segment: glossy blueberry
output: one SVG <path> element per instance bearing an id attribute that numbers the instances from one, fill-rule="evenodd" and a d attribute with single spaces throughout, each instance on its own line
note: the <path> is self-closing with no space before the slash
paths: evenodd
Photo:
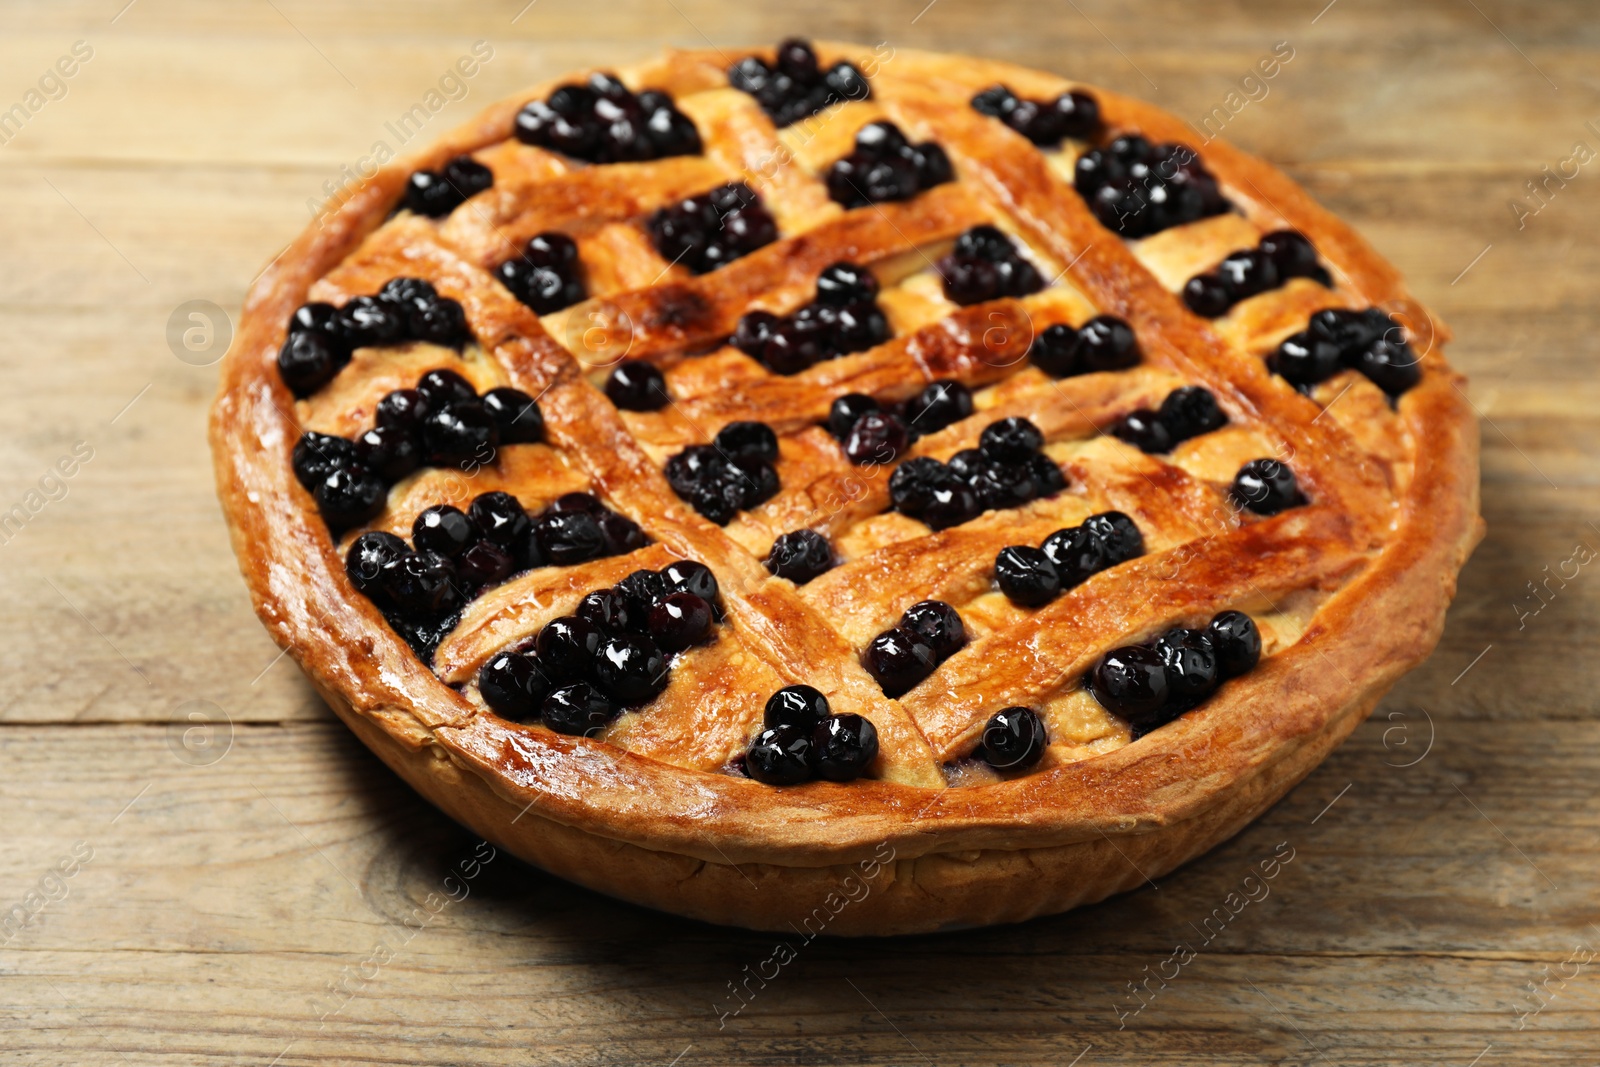
<path id="1" fill-rule="evenodd" d="M 783 687 L 772 694 L 766 702 L 764 712 L 763 725 L 769 729 L 788 726 L 807 732 L 811 731 L 831 713 L 828 700 L 820 691 L 809 685 L 797 684 Z"/>
<path id="2" fill-rule="evenodd" d="M 334 469 L 318 482 L 313 493 L 320 512 L 331 528 L 341 530 L 369 521 L 382 511 L 386 501 L 387 487 L 379 476 L 359 467 Z"/>
<path id="3" fill-rule="evenodd" d="M 609 556 L 626 554 L 645 546 L 650 540 L 637 523 L 623 515 L 607 510 L 602 510 L 595 517 L 601 529 L 605 544 L 603 555 Z"/>
<path id="4" fill-rule="evenodd" d="M 398 428 L 412 435 L 420 434 L 421 425 L 430 408 L 429 402 L 417 389 L 399 389 L 386 394 L 379 402 L 375 411 L 375 421 L 378 426 Z"/>
<path id="5" fill-rule="evenodd" d="M 439 408 L 451 403 L 478 401 L 478 393 L 465 378 L 453 371 L 437 368 L 426 373 L 418 381 L 415 390 L 423 399 L 430 410 Z"/>
<path id="6" fill-rule="evenodd" d="M 919 635 L 899 626 L 878 634 L 869 644 L 863 658 L 866 669 L 879 683 L 887 696 L 897 697 L 931 674 L 938 662 L 931 648 Z"/>
<path id="7" fill-rule="evenodd" d="M 824 268 L 818 277 L 816 285 L 816 297 L 819 304 L 842 307 L 860 302 L 876 300 L 879 290 L 879 284 L 874 274 L 868 269 L 846 261 L 841 261 Z"/>
<path id="8" fill-rule="evenodd" d="M 1066 324 L 1052 324 L 1037 334 L 1030 347 L 1028 355 L 1030 362 L 1052 377 L 1061 378 L 1082 373 L 1084 369 L 1079 353 L 1080 345 L 1078 331 Z"/>
<path id="9" fill-rule="evenodd" d="M 308 492 L 314 492 L 319 484 L 336 470 L 359 468 L 360 464 L 354 444 L 345 438 L 308 431 L 300 437 L 293 449 L 291 460 L 297 479 Z"/>
<path id="10" fill-rule="evenodd" d="M 949 380 L 932 382 L 906 403 L 905 417 L 909 425 L 922 434 L 934 433 L 972 414 L 974 407 L 970 390 L 960 382 Z"/>
<path id="11" fill-rule="evenodd" d="M 333 323 L 334 335 L 349 349 L 396 344 L 405 338 L 406 322 L 400 309 L 373 296 L 357 296 L 343 305 Z"/>
<path id="12" fill-rule="evenodd" d="M 1282 341 L 1270 358 L 1270 368 L 1293 385 L 1307 387 L 1318 384 L 1341 370 L 1341 352 L 1337 345 L 1306 330 L 1294 334 Z"/>
<path id="13" fill-rule="evenodd" d="M 541 719 L 546 727 L 557 733 L 574 736 L 595 736 L 620 714 L 621 708 L 589 683 L 578 681 L 555 690 L 546 697 L 541 706 Z"/>
<path id="14" fill-rule="evenodd" d="M 335 324 L 339 310 L 334 305 L 324 302 L 309 302 L 300 306 L 292 313 L 287 328 L 289 334 L 305 332 L 321 333 L 330 337 L 336 332 Z"/>
<path id="15" fill-rule="evenodd" d="M 867 413 L 879 410 L 879 405 L 873 398 L 864 394 L 853 393 L 841 396 L 834 400 L 831 406 L 826 426 L 830 434 L 842 442 L 848 437 L 857 420 Z"/>
<path id="16" fill-rule="evenodd" d="M 1260 240 L 1258 247 L 1261 252 L 1270 257 L 1283 279 L 1298 277 L 1316 277 L 1320 269 L 1314 245 L 1298 231 L 1282 230 L 1267 234 Z"/>
<path id="17" fill-rule="evenodd" d="M 417 516 L 412 526 L 412 541 L 418 551 L 430 551 L 454 559 L 484 536 L 476 524 L 463 512 L 451 505 L 436 505 L 426 509 Z"/>
<path id="18" fill-rule="evenodd" d="M 1331 343 L 1344 354 L 1353 354 L 1381 337 L 1388 326 L 1380 319 L 1385 318 L 1380 311 L 1378 316 L 1367 316 L 1362 311 L 1340 308 L 1327 308 L 1313 314 L 1308 325 L 1308 330 L 1313 337 Z"/>
<path id="19" fill-rule="evenodd" d="M 538 443 L 544 439 L 544 423 L 542 413 L 536 401 L 523 391 L 508 387 L 497 387 L 483 394 L 481 404 L 496 424 L 500 444 Z"/>
<path id="20" fill-rule="evenodd" d="M 1097 99 L 1090 94 L 1079 90 L 1072 90 L 1059 95 L 1052 105 L 1058 117 L 1063 136 L 1086 141 L 1099 131 L 1101 117 Z"/>
<path id="21" fill-rule="evenodd" d="M 1151 649 L 1141 646 L 1126 646 L 1107 653 L 1091 671 L 1088 680 L 1090 692 L 1107 710 L 1136 724 L 1150 725 L 1160 721 L 1169 696 L 1169 687 L 1166 669 L 1159 656 Z"/>
<path id="22" fill-rule="evenodd" d="M 1080 358 L 1084 370 L 1088 372 L 1122 370 L 1139 364 L 1140 355 L 1136 337 L 1131 327 L 1122 319 L 1106 314 L 1089 319 L 1079 330 Z"/>
<path id="23" fill-rule="evenodd" d="M 647 619 L 654 605 L 669 592 L 666 579 L 658 572 L 645 569 L 641 569 L 633 572 L 616 584 L 615 589 L 626 598 L 631 618 Z"/>
<path id="24" fill-rule="evenodd" d="M 534 656 L 526 652 L 509 651 L 496 654 L 480 669 L 478 676 L 479 693 L 489 708 L 502 717 L 512 721 L 524 722 L 537 717 L 550 689 L 550 684 Z"/>
<path id="25" fill-rule="evenodd" d="M 531 527 L 525 510 L 519 501 L 507 492 L 493 491 L 478 496 L 470 503 L 467 514 L 469 519 L 480 531 L 483 538 L 509 549 L 516 547 Z"/>
<path id="26" fill-rule="evenodd" d="M 1182 292 L 1183 303 L 1195 314 L 1208 318 L 1216 318 L 1226 313 L 1235 302 L 1234 292 L 1225 278 L 1213 273 L 1203 273 L 1189 279 Z"/>
<path id="27" fill-rule="evenodd" d="M 984 761 L 997 770 L 1021 770 L 1036 764 L 1042 756 L 1047 744 L 1046 730 L 1040 716 L 1030 707 L 1012 706 L 995 713 L 985 725 L 980 744 L 980 752 Z"/>
<path id="28" fill-rule="evenodd" d="M 813 730 L 812 758 L 817 776 L 826 780 L 838 782 L 852 781 L 861 776 L 879 754 L 879 745 L 876 727 L 867 719 L 857 714 L 842 714 L 822 719 Z"/>
<path id="29" fill-rule="evenodd" d="M 953 481 L 938 485 L 932 489 L 928 503 L 917 517 L 935 531 L 942 530 L 968 521 L 982 512 L 978 497 L 969 486 L 959 481 Z"/>
<path id="30" fill-rule="evenodd" d="M 785 318 L 764 310 L 756 310 L 745 313 L 739 320 L 734 332 L 729 339 L 730 344 L 754 358 L 761 359 L 766 345 L 778 327 L 785 322 Z"/>
<path id="31" fill-rule="evenodd" d="M 589 620 L 574 616 L 563 616 L 552 620 L 541 629 L 536 639 L 535 646 L 539 660 L 547 675 L 555 682 L 583 679 L 591 676 L 595 657 L 604 639 L 604 633 Z"/>
<path id="32" fill-rule="evenodd" d="M 1187 710 L 1208 698 L 1220 682 L 1218 659 L 1210 639 L 1203 630 L 1176 628 L 1165 633 L 1154 643 L 1154 651 L 1164 666 L 1169 688 L 1171 711 Z"/>
<path id="33" fill-rule="evenodd" d="M 976 495 L 982 510 L 997 510 L 1022 506 L 1036 497 L 1037 488 L 1028 472 L 1028 462 L 1008 466 L 991 460 L 981 465 L 968 479 L 968 485 Z"/>
<path id="34" fill-rule="evenodd" d="M 1211 620 L 1205 631 L 1216 656 L 1220 678 L 1237 677 L 1253 669 L 1259 661 L 1261 652 L 1261 638 L 1257 626 L 1249 616 L 1241 612 L 1229 610 L 1218 614 Z"/>
<path id="35" fill-rule="evenodd" d="M 904 612 L 900 621 L 900 626 L 920 637 L 929 647 L 936 658 L 942 662 L 961 648 L 967 639 L 964 625 L 958 612 L 950 604 L 936 600 L 924 600 L 913 605 Z"/>
<path id="36" fill-rule="evenodd" d="M 422 443 L 427 462 L 436 466 L 462 465 L 474 462 L 483 463 L 492 460 L 495 448 L 499 442 L 498 427 L 480 402 L 454 402 L 430 413 L 422 426 Z"/>
<path id="37" fill-rule="evenodd" d="M 744 764 L 747 775 L 754 780 L 770 785 L 791 785 L 803 782 L 810 778 L 813 741 L 810 733 L 790 725 L 761 730 L 747 751 Z"/>
<path id="38" fill-rule="evenodd" d="M 738 421 L 727 424 L 715 435 L 713 445 L 730 460 L 742 465 L 746 462 L 776 462 L 779 452 L 777 436 L 765 423 L 754 421 Z"/>
<path id="39" fill-rule="evenodd" d="M 660 574 L 668 592 L 689 592 L 715 605 L 720 592 L 717 580 L 711 569 L 704 564 L 693 560 L 677 560 L 661 570 Z"/>
<path id="40" fill-rule="evenodd" d="M 605 509 L 604 505 L 593 494 L 585 492 L 570 492 L 562 495 L 549 505 L 549 510 L 553 512 L 584 512 L 599 516 Z"/>
<path id="41" fill-rule="evenodd" d="M 970 99 L 971 106 L 982 114 L 1001 119 L 1018 105 L 1019 99 L 1009 88 L 1002 84 L 997 84 L 979 92 Z"/>
<path id="42" fill-rule="evenodd" d="M 603 631 L 610 633 L 623 632 L 644 621 L 633 616 L 626 596 L 613 589 L 603 589 L 590 592 L 583 597 L 574 612 L 576 616 L 592 623 Z"/>
<path id="43" fill-rule="evenodd" d="M 1148 409 L 1137 409 L 1130 412 L 1110 427 L 1110 434 L 1147 453 L 1157 454 L 1170 451 L 1174 443 L 1173 435 L 1165 423 L 1156 412 Z"/>
<path id="44" fill-rule="evenodd" d="M 1261 515 L 1274 515 L 1282 511 L 1305 503 L 1305 499 L 1299 490 L 1294 474 L 1286 465 L 1272 459 L 1257 459 L 1249 462 L 1240 469 L 1231 486 L 1231 497 L 1238 506 Z"/>
<path id="45" fill-rule="evenodd" d="M 605 549 L 605 535 L 594 515 L 583 512 L 547 512 L 534 521 L 534 534 L 544 554 L 554 566 L 567 566 L 600 557 Z"/>
<path id="46" fill-rule="evenodd" d="M 384 570 L 412 551 L 400 537 L 385 531 L 368 531 L 356 538 L 346 556 L 346 572 L 354 587 L 369 598 L 378 601 L 385 599 L 382 581 Z"/>
<path id="47" fill-rule="evenodd" d="M 775 373 L 788 376 L 802 372 L 824 357 L 820 339 L 816 331 L 806 329 L 802 324 L 792 320 L 783 320 L 771 329 L 757 356 L 764 366 Z"/>
<path id="48" fill-rule="evenodd" d="M 421 461 L 421 454 L 413 435 L 397 427 L 380 425 L 365 431 L 354 442 L 359 463 L 380 476 L 389 483 L 397 482 L 417 469 Z"/>
<path id="49" fill-rule="evenodd" d="M 434 617 L 445 614 L 459 606 L 461 599 L 457 586 L 457 574 L 450 560 L 434 552 L 423 551 L 406 554 L 384 568 L 382 583 L 390 603 L 403 614 L 414 617 Z"/>
<path id="50" fill-rule="evenodd" d="M 619 363 L 608 376 L 605 386 L 606 395 L 619 409 L 631 411 L 655 411 L 665 406 L 669 401 L 664 377 L 658 368 L 642 359 Z"/>
<path id="51" fill-rule="evenodd" d="M 681 651 L 699 643 L 710 631 L 713 621 L 713 613 L 710 603 L 693 593 L 680 591 L 666 594 L 650 610 L 647 622 L 648 633 L 663 650 L 669 653 Z"/>
<path id="52" fill-rule="evenodd" d="M 669 680 L 668 664 L 661 650 L 651 638 L 636 634 L 623 633 L 610 635 L 600 644 L 594 663 L 594 675 L 604 693 L 624 706 L 636 706 L 650 701 L 664 689 Z"/>
<path id="53" fill-rule="evenodd" d="M 1054 566 L 1062 589 L 1071 589 L 1107 566 L 1107 557 L 1104 542 L 1091 530 L 1081 525 L 1056 531 L 1044 540 L 1042 550 Z"/>
<path id="54" fill-rule="evenodd" d="M 774 576 L 788 580 L 798 585 L 805 584 L 829 570 L 834 564 L 832 547 L 825 536 L 811 529 L 801 529 L 782 534 L 775 539 L 764 562 L 767 568 Z"/>
<path id="55" fill-rule="evenodd" d="M 771 243 L 778 235 L 776 223 L 756 192 L 743 183 L 732 183 L 659 210 L 648 219 L 646 226 L 659 253 L 670 262 L 679 263 L 697 274 L 706 273 Z"/>
<path id="56" fill-rule="evenodd" d="M 995 462 L 1006 464 L 1023 464 L 1044 445 L 1044 436 L 1028 418 L 1010 417 L 992 423 L 982 431 L 979 441 L 979 451 L 987 458 Z"/>
<path id="57" fill-rule="evenodd" d="M 1058 464 L 1046 454 L 1041 452 L 1031 456 L 1026 465 L 1026 469 L 1034 485 L 1036 497 L 1043 497 L 1052 495 L 1066 488 L 1067 480 L 1065 475 Z"/>
<path id="58" fill-rule="evenodd" d="M 905 451 L 909 444 L 909 437 L 905 424 L 898 416 L 880 411 L 868 411 L 855 421 L 843 443 L 845 453 L 854 464 L 888 464 Z"/>
<path id="59" fill-rule="evenodd" d="M 1421 371 L 1418 359 L 1411 347 L 1403 341 L 1396 342 L 1384 335 L 1360 351 L 1352 362 L 1352 366 L 1363 374 L 1387 394 L 1392 397 L 1398 396 L 1413 387 L 1421 380 Z"/>
<path id="60" fill-rule="evenodd" d="M 1051 601 L 1061 590 L 1060 579 L 1052 562 L 1042 550 L 1028 546 L 1010 546 L 1001 550 L 996 557 L 994 571 L 996 580 L 1002 592 L 1014 603 L 1029 607 L 1036 607 Z"/>
<path id="61" fill-rule="evenodd" d="M 334 377 L 342 365 L 336 344 L 327 334 L 311 332 L 290 333 L 279 352 L 276 365 L 285 384 L 296 397 L 303 398 L 314 393 Z"/>
<path id="62" fill-rule="evenodd" d="M 915 517 L 921 514 L 932 502 L 935 489 L 952 483 L 955 477 L 943 463 L 930 457 L 915 457 L 897 466 L 889 480 L 889 492 L 893 507 L 905 514 Z"/>
<path id="63" fill-rule="evenodd" d="M 467 548 L 454 562 L 463 586 L 470 589 L 479 590 L 501 583 L 518 569 L 518 559 L 512 552 L 488 540 L 480 540 Z"/>
<path id="64" fill-rule="evenodd" d="M 1119 511 L 1110 511 L 1090 516 L 1081 526 L 1100 543 L 1104 567 L 1114 566 L 1142 555 L 1145 549 L 1143 537 L 1135 522 L 1127 515 Z"/>
<path id="65" fill-rule="evenodd" d="M 1281 280 L 1275 260 L 1258 248 L 1230 253 L 1216 268 L 1216 274 L 1226 282 L 1236 300 L 1243 300 L 1275 288 L 1279 285 Z"/>

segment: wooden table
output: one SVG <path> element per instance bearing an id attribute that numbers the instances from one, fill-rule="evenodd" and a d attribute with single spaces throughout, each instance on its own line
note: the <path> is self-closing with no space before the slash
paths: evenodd
<path id="1" fill-rule="evenodd" d="M 0 511 L 24 504 L 27 524 L 0 534 L 0 790 L 7 829 L 0 855 L 0 905 L 27 922 L 0 931 L 0 1064 L 1189 1063 L 1590 1063 L 1600 1043 L 1600 927 L 1596 923 L 1600 567 L 1577 565 L 1600 551 L 1596 161 L 1535 201 L 1524 184 L 1600 148 L 1600 32 L 1589 4 L 1503 0 L 1079 3 L 821 0 L 770 12 L 701 0 L 422 2 L 134 0 L 67 0 L 0 9 L 0 106 L 32 109 L 20 132 L 0 127 L 0 336 L 4 339 Z M 1281 163 L 1385 251 L 1459 334 L 1451 352 L 1483 417 L 1483 507 L 1490 533 L 1465 571 L 1441 647 L 1330 760 L 1255 826 L 1188 869 L 1106 905 L 1020 927 L 880 943 L 813 943 L 737 1017 L 718 1020 L 732 982 L 770 954 L 772 938 L 696 925 L 603 900 L 499 856 L 468 883 L 446 881 L 476 842 L 415 797 L 347 734 L 254 620 L 213 497 L 204 428 L 224 321 L 208 344 L 186 302 L 236 311 L 248 283 L 336 184 L 478 39 L 495 52 L 422 132 L 429 139 L 489 101 L 563 68 L 641 57 L 666 44 L 769 42 L 790 31 L 1003 56 L 1142 95 L 1198 122 L 1283 40 L 1294 58 L 1227 121 L 1226 136 Z M 1200 931 L 1257 863 L 1291 851 L 1266 898 Z"/>

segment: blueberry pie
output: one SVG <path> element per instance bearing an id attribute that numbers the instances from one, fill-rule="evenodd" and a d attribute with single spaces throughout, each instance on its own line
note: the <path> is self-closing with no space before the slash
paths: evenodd
<path id="1" fill-rule="evenodd" d="M 1446 332 L 1364 242 L 1279 172 L 1153 108 L 1102 90 L 996 62 L 789 40 L 769 49 L 673 53 L 645 66 L 566 77 L 491 108 L 429 150 L 383 169 L 269 266 L 250 294 L 210 424 L 220 495 L 259 616 L 351 729 L 427 798 L 477 832 L 570 881 L 685 916 L 764 929 L 883 935 L 1023 920 L 1139 886 L 1227 839 L 1306 775 L 1436 643 L 1461 564 L 1479 537 L 1476 422 L 1441 348 Z"/>

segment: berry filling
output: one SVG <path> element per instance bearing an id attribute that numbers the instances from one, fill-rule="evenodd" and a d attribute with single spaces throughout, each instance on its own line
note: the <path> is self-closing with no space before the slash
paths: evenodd
<path id="1" fill-rule="evenodd" d="M 1215 318 L 1224 314 L 1238 302 L 1278 287 L 1294 277 L 1308 278 L 1332 289 L 1332 280 L 1327 270 L 1319 264 L 1315 250 L 1310 241 L 1297 231 L 1281 230 L 1265 235 L 1255 249 L 1237 251 L 1227 256 L 1215 270 L 1197 275 L 1189 280 L 1182 291 L 1183 300 L 1190 310 L 1203 317 Z"/>
<path id="2" fill-rule="evenodd" d="M 1009 546 L 997 554 L 994 577 L 998 586 L 1012 602 L 1025 607 L 1037 607 L 1049 602 L 1061 592 L 1076 586 L 1094 574 L 1144 554 L 1143 537 L 1134 521 L 1122 512 L 1112 511 L 1091 516 L 1078 526 L 1058 530 L 1047 537 L 1039 548 L 1028 546 Z"/>
<path id="3" fill-rule="evenodd" d="M 810 529 L 801 529 L 782 534 L 774 541 L 764 562 L 767 568 L 774 576 L 788 580 L 797 585 L 805 584 L 832 568 L 835 563 L 832 546 L 822 534 Z"/>
<path id="4" fill-rule="evenodd" d="M 1067 481 L 1059 466 L 1041 451 L 1044 435 L 1028 420 L 1014 416 L 991 424 L 981 434 L 978 448 L 961 450 L 945 462 L 929 457 L 916 457 L 899 465 L 890 478 L 888 487 L 893 508 L 938 530 L 963 523 L 989 510 L 1017 507 L 1065 489 Z"/>
<path id="5" fill-rule="evenodd" d="M 696 274 L 708 273 L 775 241 L 778 236 L 777 225 L 758 194 L 743 182 L 733 182 L 658 210 L 647 220 L 646 227 L 659 253 L 671 263 L 680 263 Z"/>
<path id="6" fill-rule="evenodd" d="M 619 363 L 610 373 L 603 390 L 615 406 L 623 410 L 639 412 L 659 410 L 670 401 L 663 373 L 651 363 L 640 360 Z"/>
<path id="7" fill-rule="evenodd" d="M 1261 636 L 1253 620 L 1241 612 L 1227 611 L 1217 614 L 1203 630 L 1182 628 L 1168 630 L 1148 645 L 1130 645 L 1107 652 L 1085 678 L 1087 690 L 1107 710 L 1131 723 L 1133 740 L 1173 720 L 1207 700 L 1225 680 L 1247 673 L 1260 661 Z"/>
<path id="8" fill-rule="evenodd" d="M 889 697 L 897 697 L 917 685 L 966 643 L 966 633 L 959 615 L 952 606 L 940 601 L 929 600 L 917 603 L 903 613 L 898 625 L 877 635 L 869 644 L 862 657 L 863 664 Z"/>
<path id="9" fill-rule="evenodd" d="M 762 422 L 732 422 L 718 432 L 711 445 L 692 445 L 670 458 L 665 465 L 666 478 L 676 494 L 691 504 L 699 514 L 717 525 L 725 525 L 739 511 L 755 507 L 774 496 L 781 488 L 774 464 L 778 457 L 778 441 L 772 430 Z"/>
<path id="10" fill-rule="evenodd" d="M 732 86 L 754 97 L 777 127 L 782 128 L 809 117 L 837 103 L 870 99 L 871 90 L 866 78 L 853 64 L 841 61 L 823 72 L 810 42 L 790 37 L 778 45 L 774 65 L 754 56 L 744 58 L 729 68 L 727 75 Z"/>
<path id="11" fill-rule="evenodd" d="M 1033 709 L 1022 706 L 1013 706 L 996 713 L 987 722 L 981 737 L 978 753 L 984 761 L 997 770 L 1017 771 L 1031 767 L 1039 761 L 1047 744 L 1047 732 L 1040 716 Z"/>
<path id="12" fill-rule="evenodd" d="M 1421 379 L 1420 360 L 1406 339 L 1402 325 L 1381 308 L 1359 310 L 1329 308 L 1313 314 L 1306 329 L 1287 337 L 1268 359 L 1268 367 L 1304 392 L 1347 367 L 1359 371 L 1393 399 L 1415 386 Z"/>
<path id="13" fill-rule="evenodd" d="M 1128 413 L 1109 428 L 1111 434 L 1147 453 L 1166 453 L 1185 440 L 1219 429 L 1227 424 L 1228 418 L 1220 409 L 1213 394 L 1201 386 L 1186 386 L 1175 390 L 1166 397 L 1157 411 L 1141 408 Z"/>
<path id="14" fill-rule="evenodd" d="M 450 159 L 439 171 L 421 170 L 414 172 L 408 180 L 401 207 L 417 214 L 435 218 L 446 216 L 471 197 L 492 187 L 494 176 L 489 168 L 465 155 Z"/>
<path id="15" fill-rule="evenodd" d="M 1033 264 L 1022 256 L 1016 244 L 995 226 L 985 224 L 973 227 L 958 237 L 951 252 L 940 258 L 936 266 L 941 276 L 945 295 L 957 305 L 967 306 L 1005 297 L 1021 297 L 1043 290 L 1045 282 Z"/>
<path id="16" fill-rule="evenodd" d="M 785 318 L 766 311 L 752 311 L 742 316 L 729 342 L 777 374 L 796 374 L 818 362 L 871 348 L 888 340 L 893 335 L 886 317 L 877 305 L 878 281 L 869 270 L 844 261 L 826 267 L 818 277 L 815 299 Z"/>
<path id="17" fill-rule="evenodd" d="M 865 772 L 879 752 L 877 732 L 870 720 L 855 714 L 832 714 L 826 697 L 809 685 L 792 685 L 779 690 L 770 697 L 764 709 L 763 728 L 748 747 L 742 765 L 747 776 L 768 785 L 794 785 L 816 778 L 838 782 L 853 781 Z"/>
<path id="18" fill-rule="evenodd" d="M 1037 145 L 1044 146 L 1058 145 L 1065 138 L 1090 140 L 1100 130 L 1100 111 L 1096 98 L 1085 92 L 1074 90 L 1063 93 L 1052 101 L 1043 101 L 1021 98 L 1004 85 L 995 85 L 976 94 L 971 100 L 971 106 L 980 113 L 998 119 Z"/>
<path id="19" fill-rule="evenodd" d="M 1104 371 L 1122 370 L 1138 365 L 1141 357 L 1136 337 L 1131 327 L 1122 319 L 1102 314 L 1090 319 L 1077 329 L 1065 324 L 1054 324 L 1039 332 L 1030 346 L 1028 355 L 1031 362 L 1054 379 Z"/>
<path id="20" fill-rule="evenodd" d="M 461 303 L 439 295 L 432 284 L 419 278 L 396 278 L 386 283 L 376 296 L 357 296 L 338 308 L 326 303 L 311 303 L 300 306 L 290 318 L 287 337 L 276 360 L 282 380 L 297 398 L 308 397 L 330 381 L 349 361 L 355 348 L 394 345 L 416 340 L 460 350 L 472 337 Z"/>
<path id="21" fill-rule="evenodd" d="M 709 569 L 698 563 L 680 560 L 659 572 L 638 570 L 613 588 L 592 591 L 581 600 L 574 614 L 550 620 L 533 640 L 492 656 L 478 672 L 478 689 L 484 701 L 498 716 L 517 722 L 541 721 L 548 728 L 561 734 L 594 736 L 626 709 L 648 704 L 668 686 L 674 656 L 710 638 L 716 615 L 717 584 Z"/>
<path id="22" fill-rule="evenodd" d="M 553 231 L 537 235 L 528 241 L 520 258 L 509 260 L 499 265 L 494 272 L 502 284 L 522 303 L 540 315 L 547 315 L 586 299 L 587 292 L 582 276 L 576 243 L 567 235 Z"/>
<path id="23" fill-rule="evenodd" d="M 1104 147 L 1092 149 L 1079 157 L 1075 166 L 1074 186 L 1103 226 L 1128 238 L 1142 237 L 1228 211 L 1230 206 L 1213 177 L 1190 146 L 1174 143 L 1154 145 L 1141 135 L 1133 134 L 1116 138 Z"/>
<path id="24" fill-rule="evenodd" d="M 848 209 L 879 203 L 909 200 L 919 192 L 953 180 L 953 168 L 944 150 L 933 141 L 912 145 L 896 125 L 886 121 L 877 121 L 864 126 L 856 135 L 853 151 L 828 167 L 825 178 L 830 197 Z"/>
<path id="25" fill-rule="evenodd" d="M 1306 498 L 1300 490 L 1293 470 L 1275 459 L 1263 458 L 1248 462 L 1239 470 L 1230 488 L 1230 496 L 1237 506 L 1264 516 L 1269 516 L 1306 503 Z"/>
<path id="26" fill-rule="evenodd" d="M 558 87 L 546 100 L 531 100 L 517 115 L 512 128 L 522 143 L 547 148 L 594 163 L 639 162 L 673 156 L 701 154 L 703 147 L 698 130 L 665 93 L 649 90 L 635 94 L 612 74 L 596 72 L 583 84 Z"/>

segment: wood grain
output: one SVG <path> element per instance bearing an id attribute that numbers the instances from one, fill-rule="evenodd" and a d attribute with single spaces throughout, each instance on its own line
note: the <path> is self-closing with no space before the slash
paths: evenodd
<path id="1" fill-rule="evenodd" d="M 1576 1063 L 1600 1045 L 1600 977 L 1562 962 L 1600 949 L 1594 898 L 1600 765 L 1600 581 L 1591 565 L 1530 595 L 1580 544 L 1600 552 L 1600 435 L 1598 190 L 1591 164 L 1520 227 L 1508 204 L 1583 141 L 1600 151 L 1600 95 L 1591 79 L 1600 39 L 1587 5 L 1568 3 L 1155 3 L 818 2 L 796 11 L 702 0 L 448 4 L 288 0 L 235 7 L 185 0 L 0 6 L 0 110 L 81 39 L 94 58 L 0 150 L 1 511 L 22 499 L 82 441 L 94 455 L 0 552 L 0 796 L 10 817 L 0 860 L 0 905 L 32 916 L 0 949 L 0 1064 L 691 1063 L 1205 1063 Z M 215 370 L 173 358 L 167 318 L 185 300 L 209 300 L 234 313 L 251 278 L 311 217 L 307 206 L 478 39 L 496 55 L 425 131 L 431 137 L 493 98 L 570 67 L 638 58 L 665 46 L 768 42 L 792 31 L 1001 56 L 1137 94 L 1195 120 L 1215 107 L 1275 42 L 1289 40 L 1296 56 L 1223 134 L 1277 161 L 1375 242 L 1458 335 L 1450 351 L 1483 418 L 1485 540 L 1466 569 L 1441 647 L 1322 768 L 1244 835 L 1159 884 L 1088 910 L 1015 928 L 868 944 L 811 942 L 735 1016 L 731 989 L 772 954 L 772 938 L 697 925 L 606 901 L 500 856 L 460 881 L 477 843 L 416 798 L 346 734 L 254 620 L 212 494 L 203 430 Z M 1197 928 L 1284 841 L 1295 858 L 1208 943 Z M 36 914 L 40 885 L 79 842 L 93 854 Z M 1180 942 L 1197 952 L 1162 989 L 1160 974 Z M 213 704 L 220 717 L 209 734 L 183 716 Z"/>

